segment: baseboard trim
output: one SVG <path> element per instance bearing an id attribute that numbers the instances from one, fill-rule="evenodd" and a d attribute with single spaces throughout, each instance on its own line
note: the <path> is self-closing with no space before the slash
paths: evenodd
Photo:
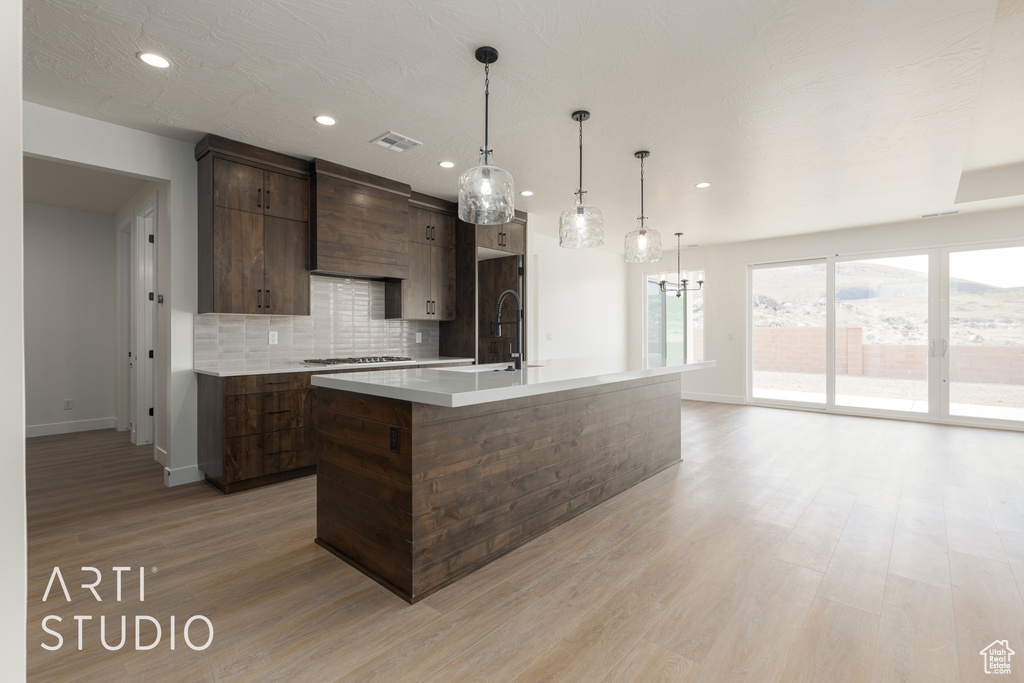
<path id="1" fill-rule="evenodd" d="M 166 486 L 171 487 L 196 482 L 202 481 L 204 477 L 197 464 L 185 467 L 172 469 L 165 467 L 165 473 L 164 482 Z"/>
<path id="2" fill-rule="evenodd" d="M 160 464 L 165 467 L 169 461 L 169 455 L 166 450 L 155 446 L 154 451 L 154 459 Z"/>
<path id="3" fill-rule="evenodd" d="M 26 426 L 26 438 L 41 436 L 54 435 L 103 429 L 112 429 L 116 427 L 116 417 L 110 417 L 88 420 L 84 420 Z"/>
<path id="4" fill-rule="evenodd" d="M 745 405 L 747 404 L 744 398 L 728 395 L 712 394 L 688 392 L 681 392 L 681 400 L 687 400 Z"/>

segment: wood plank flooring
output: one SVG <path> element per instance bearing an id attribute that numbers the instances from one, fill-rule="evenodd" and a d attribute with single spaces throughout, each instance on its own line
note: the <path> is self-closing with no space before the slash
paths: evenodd
<path id="1" fill-rule="evenodd" d="M 28 663 L 30 681 L 711 681 L 986 681 L 980 649 L 1005 638 L 1020 654 L 1006 680 L 1024 680 L 1024 434 L 717 404 L 683 402 L 683 461 L 411 607 L 315 544 L 315 477 L 225 496 L 203 483 L 166 489 L 149 448 L 132 448 L 124 434 L 103 431 L 29 439 L 27 450 L 29 573 Z M 209 649 L 194 652 L 183 640 L 184 622 L 195 614 L 210 618 L 216 631 Z M 151 650 L 135 651 L 135 615 L 151 616 L 162 624 L 162 641 Z M 54 567 L 60 566 L 72 602 L 54 585 L 46 602 L 41 601 Z M 48 623 L 65 638 L 59 651 L 45 650 L 57 640 L 40 628 L 47 614 L 62 618 Z M 102 571 L 98 603 L 86 587 L 96 578 L 82 566 Z M 100 616 L 107 646 L 117 646 L 126 615 L 125 647 L 109 652 L 101 641 Z M 154 641 L 155 625 L 142 620 L 141 645 Z M 196 622 L 190 636 L 197 646 L 207 640 L 205 627 Z M 117 601 L 114 567 L 124 567 L 121 602 Z M 82 651 L 74 615 L 84 616 Z M 140 566 L 145 574 L 145 601 L 139 600 Z M 175 616 L 175 650 L 170 649 L 170 616 Z"/>

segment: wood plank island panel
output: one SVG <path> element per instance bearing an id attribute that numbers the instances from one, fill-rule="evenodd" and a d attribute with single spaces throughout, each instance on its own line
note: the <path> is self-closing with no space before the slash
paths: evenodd
<path id="1" fill-rule="evenodd" d="M 681 460 L 679 374 L 668 374 L 464 407 L 450 408 L 319 387 L 317 406 L 317 542 L 411 603 L 417 601 Z"/>

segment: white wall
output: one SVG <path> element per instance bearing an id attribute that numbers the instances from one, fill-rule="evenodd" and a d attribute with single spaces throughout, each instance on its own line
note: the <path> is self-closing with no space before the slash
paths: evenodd
<path id="1" fill-rule="evenodd" d="M 621 255 L 605 249 L 566 249 L 559 247 L 557 238 L 536 234 L 532 229 L 529 236 L 527 313 L 529 332 L 529 361 L 573 357 L 627 357 L 627 310 L 626 287 L 627 266 Z M 529 225 L 558 224 L 558 216 L 529 214 Z"/>
<path id="2" fill-rule="evenodd" d="M 26 418 L 27 436 L 35 436 L 114 427 L 115 386 L 114 357 L 116 345 L 116 233 L 113 215 L 26 203 L 24 209 L 24 239 Z M 63 399 L 73 399 L 73 410 L 63 410 Z"/>
<path id="3" fill-rule="evenodd" d="M 5 681 L 24 680 L 26 673 L 26 597 L 27 593 L 25 493 L 23 297 L 23 273 L 21 97 L 22 2 L 0 2 L 0 226 L 0 290 L 6 295 L 4 335 L 0 335 L 0 385 L 5 389 L 0 395 L 0 549 L 0 660 Z"/>
<path id="4" fill-rule="evenodd" d="M 962 214 L 945 217 L 817 233 L 806 235 L 683 250 L 683 269 L 704 269 L 707 282 L 705 286 L 705 359 L 718 361 L 716 368 L 682 374 L 683 396 L 692 398 L 731 402 L 746 402 L 746 274 L 747 264 L 796 259 L 858 254 L 889 250 L 910 249 L 1024 237 L 1024 208 L 990 212 Z M 630 266 L 628 280 L 630 332 L 629 355 L 637 363 L 642 361 L 643 280 L 645 272 L 658 272 L 656 268 L 640 264 Z M 676 252 L 666 251 L 659 265 L 670 271 L 675 269 Z"/>
<path id="5" fill-rule="evenodd" d="M 159 136 L 25 102 L 23 106 L 24 149 L 26 154 L 112 170 L 156 181 L 167 181 L 167 220 L 158 226 L 158 292 L 164 295 L 166 304 L 158 309 L 158 346 L 167 362 L 160 370 L 158 405 L 167 407 L 157 413 L 157 432 L 167 435 L 167 462 L 165 482 L 172 485 L 201 479 L 197 464 L 196 429 L 196 382 L 193 370 L 192 324 L 197 308 L 197 183 L 193 144 Z"/>

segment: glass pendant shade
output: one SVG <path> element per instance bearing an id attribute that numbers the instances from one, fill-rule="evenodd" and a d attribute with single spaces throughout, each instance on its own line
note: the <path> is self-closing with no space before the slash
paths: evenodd
<path id="1" fill-rule="evenodd" d="M 655 230 L 646 228 L 641 225 L 638 229 L 628 234 L 625 239 L 625 261 L 631 263 L 647 263 L 659 261 L 662 256 L 662 250 L 660 234 Z"/>
<path id="2" fill-rule="evenodd" d="M 480 225 L 498 225 L 512 222 L 514 218 L 514 182 L 510 173 L 498 167 L 488 164 L 487 154 L 483 156 L 481 165 L 467 170 L 461 176 L 459 182 L 459 219 L 465 222 Z"/>
<path id="3" fill-rule="evenodd" d="M 593 206 L 581 204 L 577 205 L 563 211 L 560 218 L 559 243 L 561 247 L 570 248 L 589 248 L 603 245 L 604 236 L 602 215 L 599 209 Z"/>

